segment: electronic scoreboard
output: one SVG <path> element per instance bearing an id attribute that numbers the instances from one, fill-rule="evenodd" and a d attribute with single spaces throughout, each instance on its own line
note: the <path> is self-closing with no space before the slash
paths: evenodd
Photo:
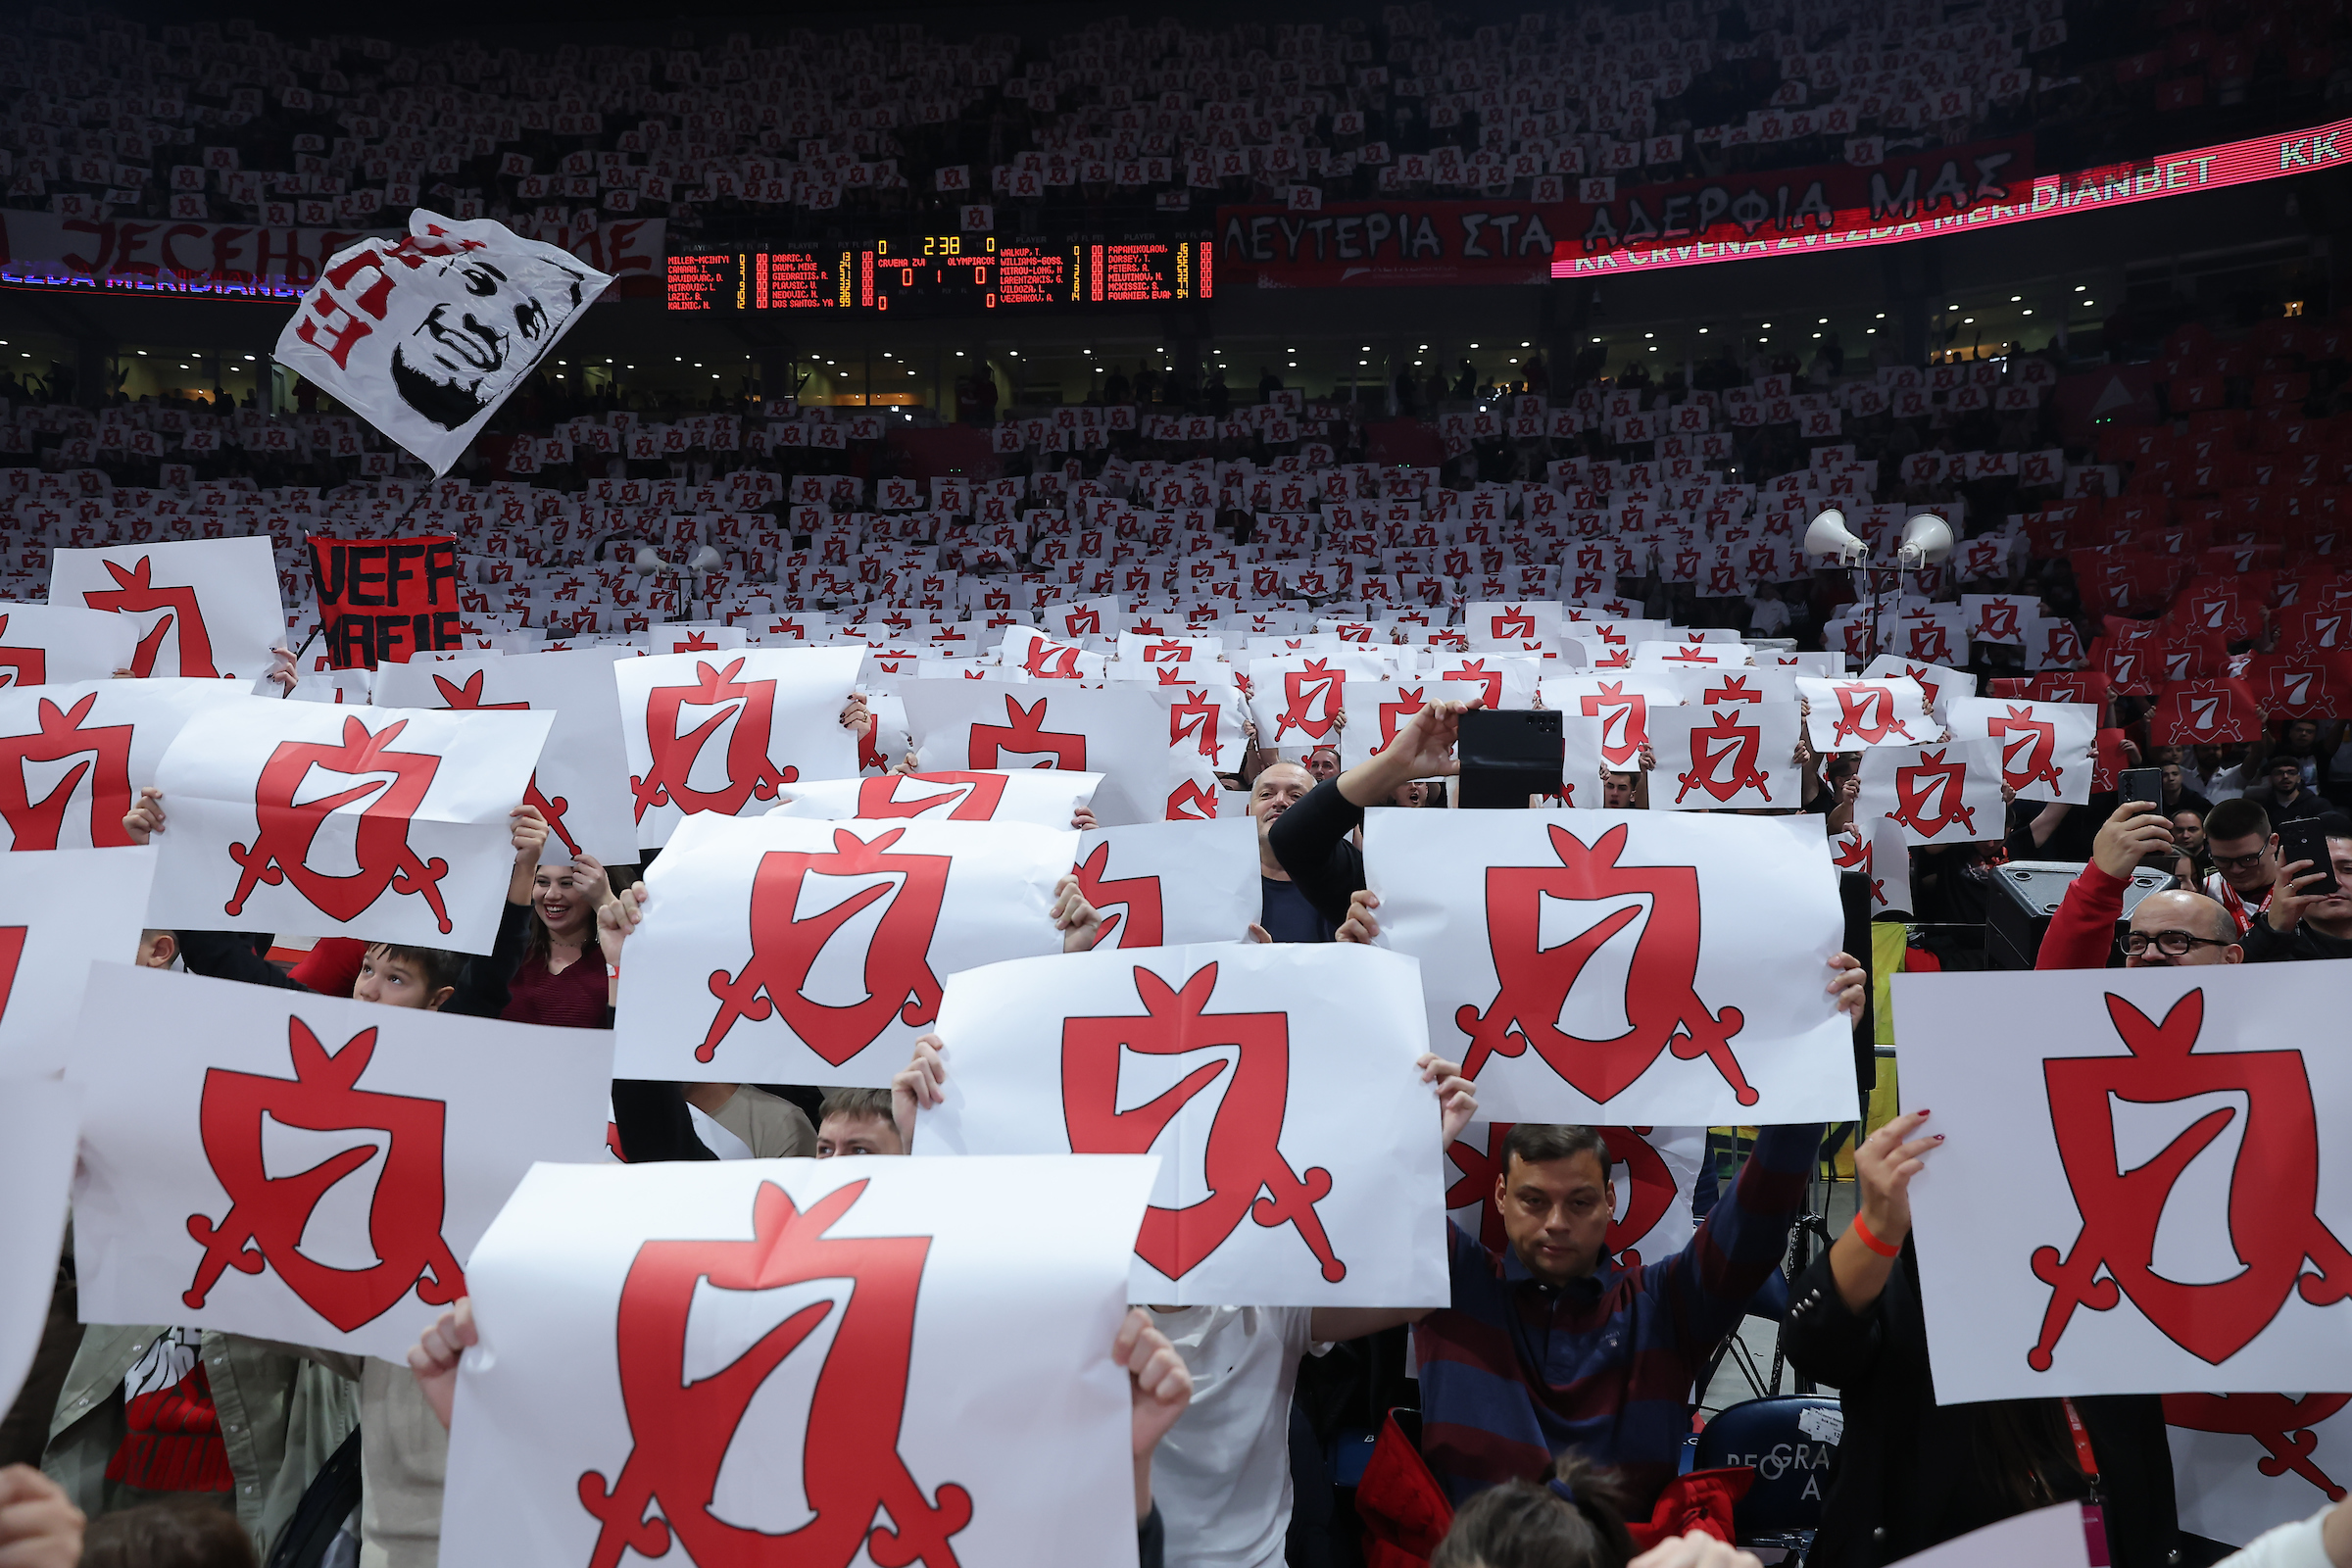
<path id="1" fill-rule="evenodd" d="M 1213 242 L 1200 241 L 1000 245 L 994 236 L 958 234 L 797 250 L 751 250 L 670 256 L 666 262 L 666 306 L 673 311 L 918 310 L 921 314 L 960 314 L 1002 309 L 1032 311 L 1077 306 L 1173 303 L 1213 298 Z"/>

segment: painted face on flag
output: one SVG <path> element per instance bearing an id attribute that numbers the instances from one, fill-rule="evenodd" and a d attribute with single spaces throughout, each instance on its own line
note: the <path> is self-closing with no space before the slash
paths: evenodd
<path id="1" fill-rule="evenodd" d="M 468 298 L 462 302 L 445 301 L 432 307 L 392 358 L 394 383 L 402 399 L 423 416 L 448 429 L 458 429 L 480 415 L 490 400 L 483 392 L 482 380 L 505 369 L 511 358 L 520 355 L 526 365 L 552 344 L 555 327 L 545 301 L 512 284 L 506 270 L 478 256 L 460 254 L 443 262 L 445 276 L 461 285 Z M 569 272 L 567 318 L 581 304 L 582 273 Z"/>

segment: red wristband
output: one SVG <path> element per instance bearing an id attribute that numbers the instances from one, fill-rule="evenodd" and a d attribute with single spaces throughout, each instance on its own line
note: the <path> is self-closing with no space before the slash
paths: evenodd
<path id="1" fill-rule="evenodd" d="M 1868 1250 L 1881 1256 L 1890 1258 L 1898 1256 L 1901 1250 L 1899 1245 L 1887 1245 L 1871 1232 L 1857 1213 L 1851 1222 L 1852 1231 Z"/>

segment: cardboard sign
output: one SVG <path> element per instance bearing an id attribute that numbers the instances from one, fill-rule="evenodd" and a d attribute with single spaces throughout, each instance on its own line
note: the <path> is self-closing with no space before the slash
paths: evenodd
<path id="1" fill-rule="evenodd" d="M 1998 746 L 2002 780 L 2019 799 L 2085 805 L 2090 794 L 2097 716 L 2096 705 L 1962 697 L 1950 701 L 1948 721 L 1952 740 Z"/>
<path id="2" fill-rule="evenodd" d="M 586 853 L 612 866 L 635 862 L 638 851 L 612 664 L 629 654 L 623 649 L 598 649 L 399 662 L 380 666 L 372 683 L 373 699 L 378 706 L 468 711 L 530 710 L 550 713 L 554 719 L 522 801 L 539 809 L 550 825 L 551 841 L 543 859 L 556 864 L 560 856 Z"/>
<path id="3" fill-rule="evenodd" d="M 1019 956 L 1061 954 L 1062 939 L 1051 922 L 1054 885 L 1072 865 L 1079 835 L 1017 822 L 811 820 L 781 816 L 731 818 L 710 814 L 686 822 L 647 873 L 648 918 L 629 942 L 616 1018 L 622 1077 L 885 1086 L 907 1059 L 914 1038 L 935 1022 L 945 977 L 960 969 Z"/>
<path id="4" fill-rule="evenodd" d="M 2003 748 L 1990 741 L 1953 740 L 1933 745 L 1869 747 L 1862 755 L 1854 819 L 1857 825 L 1884 820 L 1900 828 L 1906 844 L 1919 845 L 1999 841 L 2006 836 L 2006 811 L 2001 796 Z"/>
<path id="5" fill-rule="evenodd" d="M 1702 1127 L 1599 1126 L 1609 1152 L 1607 1179 L 1613 1189 L 1614 1208 L 1604 1247 L 1621 1267 L 1637 1268 L 1675 1256 L 1695 1234 L 1690 1199 L 1698 1167 L 1705 1154 L 1706 1129 Z M 1504 1176 L 1504 1144 L 1513 1122 L 1474 1122 L 1446 1150 L 1449 1182 L 1445 1200 L 1449 1217 L 1457 1227 L 1499 1254 L 1509 1244 L 1495 1197 L 1498 1180 Z"/>
<path id="6" fill-rule="evenodd" d="M 64 1069 L 73 1045 L 72 1029 L 91 962 L 122 963 L 136 956 L 157 854 L 149 847 L 17 852 L 0 856 L 0 899 L 9 912 L 0 926 L 0 1079 L 56 1075 Z"/>
<path id="7" fill-rule="evenodd" d="M 1651 807 L 1664 809 L 1791 809 L 1801 807 L 1802 771 L 1793 760 L 1800 731 L 1799 706 L 1791 703 L 1725 703 L 1709 708 L 1692 706 L 1664 710 L 1650 716 L 1650 737 L 1656 760 L 1650 791 Z"/>
<path id="8" fill-rule="evenodd" d="M 13 603 L 0 615 L 0 689 L 99 680 L 113 677 L 118 670 L 132 668 L 139 641 L 138 622 L 129 615 L 57 606 Z"/>
<path id="9" fill-rule="evenodd" d="M 67 1220 L 69 1194 L 75 1167 L 82 1096 L 79 1087 L 43 1078 L 0 1076 L 0 1189 L 9 1193 L 9 1203 L 0 1206 L 0 1403 L 14 1406 L 45 1330 Z"/>
<path id="10" fill-rule="evenodd" d="M 1436 1097 L 1414 1065 L 1428 1047 L 1413 962 L 1355 945 L 1283 946 L 1232 943 L 1108 951 L 990 965 L 952 976 L 938 1021 L 948 1072 L 943 1105 L 917 1118 L 915 1153 L 1159 1153 L 1162 1162 L 1135 1248 L 1130 1299 L 1168 1303 L 1423 1305 L 1448 1301 L 1439 1171 L 1440 1126 Z"/>
<path id="11" fill-rule="evenodd" d="M 158 970 L 95 965 L 84 997 L 69 1079 L 85 1092 L 80 1167 L 73 1191 L 83 1320 L 204 1327 L 399 1360 L 445 1304 L 466 1293 L 462 1269 L 476 1241 L 533 1161 L 599 1159 L 607 1121 L 610 1035 L 451 1015 Z"/>
<path id="12" fill-rule="evenodd" d="M 1134 1157 L 959 1160 L 886 1158 L 536 1167 L 475 1250 L 468 1271 L 480 1343 L 459 1364 L 440 1548 L 444 1568 L 508 1568 L 527 1562 L 616 1563 L 633 1554 L 707 1564 L 880 1562 L 1090 1568 L 1136 1562 L 1128 1379 L 1108 1353 L 1126 1307 L 1127 1258 L 1155 1162 Z"/>
<path id="13" fill-rule="evenodd" d="M 514 860 L 509 813 L 524 795 L 554 715 L 540 712 L 458 712 L 330 706 L 256 699 L 204 710 L 183 729 L 155 771 L 167 813 L 148 913 L 150 923 L 177 928 L 253 929 L 352 937 L 479 954 L 492 951 Z"/>
<path id="14" fill-rule="evenodd" d="M 854 779 L 858 775 L 858 738 L 839 723 L 865 655 L 856 648 L 761 649 L 618 660 L 614 664 L 639 847 L 662 847 L 684 820 L 696 814 L 739 815 L 776 802 L 786 786 L 806 780 Z"/>
<path id="15" fill-rule="evenodd" d="M 313 535 L 307 542 L 318 598 L 321 640 L 331 668 L 376 667 L 381 663 L 406 662 L 416 651 L 450 651 L 467 646 L 460 630 L 460 571 L 455 536 L 343 540 Z"/>
<path id="16" fill-rule="evenodd" d="M 906 684 L 901 693 L 920 771 L 1038 768 L 1100 772 L 1092 807 L 1099 823 L 1106 826 L 1176 819 L 1214 819 L 1217 786 L 1205 757 L 1171 744 L 1172 710 L 1184 690 L 1130 681 L 1088 690 L 1071 683 L 1038 683 L 1014 691 L 992 683 L 926 680 Z"/>
<path id="17" fill-rule="evenodd" d="M 521 238 L 492 220 L 458 221 L 419 208 L 411 212 L 408 235 L 400 239 L 368 238 L 332 256 L 278 337 L 272 358 L 320 387 L 434 471 L 445 474 L 515 387 L 533 371 L 612 279 L 553 245 Z"/>
<path id="18" fill-rule="evenodd" d="M 2124 1393 L 2265 1393 L 2342 1381 L 2344 1298 L 2352 1295 L 2352 1168 L 2338 1108 L 2352 1093 L 2352 1065 L 2339 1048 L 2340 979 L 2327 963 L 1896 977 L 1893 993 L 1905 1105 L 1930 1104 L 1947 1141 L 1911 1186 L 1931 1357 L 1938 1396 L 1946 1401 Z"/>
<path id="19" fill-rule="evenodd" d="M 1262 912 L 1263 887 L 1254 820 L 1242 815 L 1210 821 L 1129 824 L 1084 832 L 1074 872 L 1085 898 L 1104 917 L 1097 949 L 1129 949 L 1243 940 Z"/>
<path id="20" fill-rule="evenodd" d="M 1363 831 L 1368 886 L 1382 899 L 1383 945 L 1421 958 L 1432 1050 L 1459 1061 L 1480 1086 L 1481 1108 L 1496 1119 L 1592 1123 L 1614 1116 L 1672 1124 L 1776 1123 L 1833 1119 L 1852 1103 L 1852 1031 L 1824 989 L 1843 930 L 1834 881 L 1779 822 L 1662 812 L 1478 812 L 1403 810 L 1372 813 Z"/>
<path id="21" fill-rule="evenodd" d="M 137 635 L 129 666 L 136 675 L 257 681 L 272 666 L 271 648 L 283 642 L 285 623 L 271 541 L 265 535 L 55 551 L 48 603 L 127 616 Z"/>
<path id="22" fill-rule="evenodd" d="M 162 678 L 146 680 L 103 680 L 0 692 L 0 834 L 12 851 L 125 847 L 132 842 L 122 825 L 139 787 L 154 780 L 168 748 L 184 724 L 201 711 L 257 702 L 240 686 L 218 680 Z"/>
<path id="23" fill-rule="evenodd" d="M 900 774 L 789 786 L 769 814 L 826 820 L 848 818 L 1027 822 L 1053 829 L 1071 830 L 1075 812 L 1089 804 L 1102 775 L 1059 770 L 999 770 Z"/>

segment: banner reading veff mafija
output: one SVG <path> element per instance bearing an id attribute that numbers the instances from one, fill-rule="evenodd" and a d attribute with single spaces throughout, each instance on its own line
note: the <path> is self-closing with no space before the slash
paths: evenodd
<path id="1" fill-rule="evenodd" d="M 459 570 L 455 536 L 423 536 L 375 540 L 342 540 L 314 535 L 308 540 L 324 640 L 331 668 L 374 667 L 380 662 L 404 662 L 416 651 L 456 650 L 466 646 L 459 628 Z"/>

